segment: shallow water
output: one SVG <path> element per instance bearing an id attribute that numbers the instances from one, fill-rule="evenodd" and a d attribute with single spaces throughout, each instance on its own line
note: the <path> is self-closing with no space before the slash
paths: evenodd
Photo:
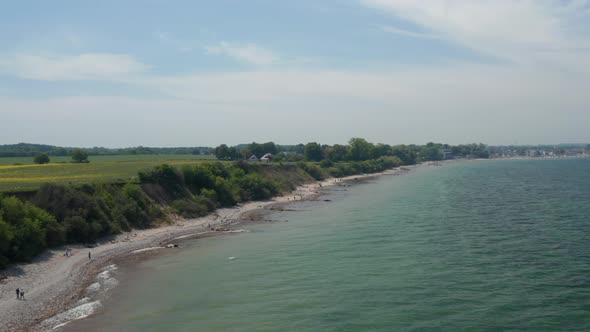
<path id="1" fill-rule="evenodd" d="M 387 176 L 370 183 L 349 187 L 338 187 L 328 190 L 329 202 L 305 203 L 293 206 L 299 211 L 272 213 L 273 223 L 246 227 L 250 232 L 186 242 L 184 248 L 118 270 L 120 283 L 110 301 L 106 301 L 101 313 L 66 326 L 67 331 L 456 331 L 514 330 L 525 331 L 590 331 L 590 159 L 563 160 L 534 160 L 459 162 L 437 167 L 421 167 L 402 176 Z"/>

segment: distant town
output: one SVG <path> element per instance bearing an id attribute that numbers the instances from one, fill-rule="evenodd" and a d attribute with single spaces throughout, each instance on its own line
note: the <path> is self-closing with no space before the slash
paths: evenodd
<path id="1" fill-rule="evenodd" d="M 489 146 L 490 158 L 502 158 L 525 157 L 537 158 L 550 157 L 577 157 L 590 156 L 590 145 L 577 144 L 573 145 L 566 145 L 561 145 L 523 146 Z"/>

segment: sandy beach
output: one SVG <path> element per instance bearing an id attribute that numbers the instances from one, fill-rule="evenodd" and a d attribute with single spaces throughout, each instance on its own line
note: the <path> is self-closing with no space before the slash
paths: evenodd
<path id="1" fill-rule="evenodd" d="M 152 229 L 138 230 L 122 234 L 112 238 L 102 239 L 96 248 L 87 248 L 81 245 L 71 246 L 72 256 L 64 256 L 65 247 L 49 250 L 38 257 L 31 263 L 15 265 L 0 273 L 0 331 L 48 331 L 69 320 L 84 317 L 84 312 L 67 314 L 69 309 L 82 306 L 92 312 L 92 302 L 85 296 L 90 288 L 95 287 L 97 275 L 107 277 L 110 266 L 115 260 L 137 254 L 167 250 L 166 245 L 182 239 L 203 237 L 231 232 L 229 226 L 246 221 L 254 221 L 252 216 L 255 211 L 298 200 L 308 200 L 317 197 L 321 188 L 336 185 L 340 183 L 354 181 L 386 175 L 396 175 L 405 170 L 398 168 L 375 174 L 357 175 L 339 179 L 332 178 L 321 182 L 310 183 L 299 187 L 291 193 L 266 201 L 247 202 L 232 208 L 220 209 L 204 217 L 187 220 L 177 220 L 174 224 Z M 25 290 L 25 300 L 17 300 L 15 291 L 18 287 Z M 90 251 L 92 258 L 87 257 Z"/>

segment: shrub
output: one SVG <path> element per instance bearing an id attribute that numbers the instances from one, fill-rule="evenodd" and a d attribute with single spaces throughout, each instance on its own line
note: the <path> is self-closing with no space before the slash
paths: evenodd
<path id="1" fill-rule="evenodd" d="M 33 160 L 35 164 L 46 164 L 50 162 L 50 160 L 49 156 L 45 153 L 40 153 L 36 155 L 35 156 Z"/>
<path id="2" fill-rule="evenodd" d="M 188 218 L 193 217 L 198 217 L 206 215 L 210 211 L 214 210 L 214 204 L 206 198 L 202 196 L 198 196 L 193 199 L 183 199 L 174 201 L 171 205 L 174 210 L 181 215 Z"/>
<path id="3" fill-rule="evenodd" d="M 68 242 L 87 242 L 89 232 L 89 228 L 88 224 L 85 219 L 78 215 L 75 216 L 64 218 L 64 225 L 66 230 L 66 234 Z"/>
<path id="4" fill-rule="evenodd" d="M 218 201 L 221 206 L 233 206 L 241 200 L 240 187 L 233 181 L 218 177 L 215 182 L 215 190 L 216 196 Z"/>
<path id="5" fill-rule="evenodd" d="M 334 164 L 331 160 L 327 159 L 325 159 L 320 162 L 320 167 L 323 168 L 329 168 L 333 166 Z"/>
<path id="6" fill-rule="evenodd" d="M 273 196 L 278 193 L 278 188 L 276 184 L 270 180 L 268 180 L 255 173 L 251 173 L 253 174 L 248 174 L 241 178 L 237 179 L 237 183 L 244 193 L 245 197 L 241 197 L 245 200 L 259 200 L 271 198 Z"/>
<path id="7" fill-rule="evenodd" d="M 80 149 L 77 149 L 73 151 L 71 155 L 72 159 L 73 162 L 80 163 L 88 163 L 88 152 Z"/>
<path id="8" fill-rule="evenodd" d="M 202 188 L 205 188 L 209 189 L 214 187 L 216 175 L 212 172 L 211 167 L 207 167 L 206 165 L 197 165 L 195 166 L 184 166 L 182 169 L 182 173 L 184 177 L 185 184 L 194 191 L 198 191 Z"/>
<path id="9" fill-rule="evenodd" d="M 60 245 L 66 243 L 66 230 L 64 226 L 54 219 L 53 220 L 49 220 L 45 223 L 46 237 L 46 243 L 48 247 L 52 247 Z"/>
<path id="10" fill-rule="evenodd" d="M 300 161 L 297 165 L 316 180 L 322 180 L 324 179 L 324 175 L 321 170 L 318 166 L 313 164 L 301 162 Z"/>
<path id="11" fill-rule="evenodd" d="M 174 197 L 178 197 L 182 196 L 186 194 L 183 188 L 184 180 L 181 173 L 177 172 L 175 168 L 167 164 L 163 164 L 156 167 L 150 171 L 144 172 L 139 172 L 138 176 L 141 183 L 157 184 L 163 187 Z"/>
<path id="12" fill-rule="evenodd" d="M 9 257 L 10 255 L 9 250 L 14 236 L 12 228 L 9 224 L 2 219 L 2 215 L 0 215 L 0 269 L 1 269 L 8 265 L 9 261 L 10 261 Z"/>

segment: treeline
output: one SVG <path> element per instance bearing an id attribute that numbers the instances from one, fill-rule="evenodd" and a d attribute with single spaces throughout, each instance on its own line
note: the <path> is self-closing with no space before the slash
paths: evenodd
<path id="1" fill-rule="evenodd" d="M 426 161 L 434 161 L 455 158 L 489 158 L 490 154 L 487 146 L 483 144 L 469 144 L 452 146 L 447 144 L 437 143 L 428 143 L 424 145 L 391 145 L 379 143 L 375 144 L 361 138 L 351 138 L 347 145 L 324 145 L 314 142 L 290 146 L 279 146 L 272 142 L 262 143 L 254 143 L 247 145 L 239 145 L 231 147 L 223 144 L 214 149 L 216 157 L 221 160 L 244 160 L 255 154 L 258 158 L 267 153 L 273 154 L 273 161 L 285 161 L 289 162 L 306 161 L 314 161 L 319 162 L 326 160 L 333 162 L 374 160 L 383 157 L 398 157 L 402 164 L 408 165 Z"/>
<path id="2" fill-rule="evenodd" d="M 181 147 L 159 148 L 138 146 L 140 147 L 120 148 L 113 148 L 95 147 L 82 149 L 92 156 L 101 155 L 137 155 L 160 154 L 164 155 L 177 154 L 190 154 L 194 155 L 201 154 L 213 154 L 213 149 L 209 147 Z M 0 145 L 0 157 L 31 157 L 40 154 L 46 154 L 49 156 L 68 156 L 80 148 L 70 147 L 62 147 L 38 144 L 18 143 L 19 144 Z"/>

